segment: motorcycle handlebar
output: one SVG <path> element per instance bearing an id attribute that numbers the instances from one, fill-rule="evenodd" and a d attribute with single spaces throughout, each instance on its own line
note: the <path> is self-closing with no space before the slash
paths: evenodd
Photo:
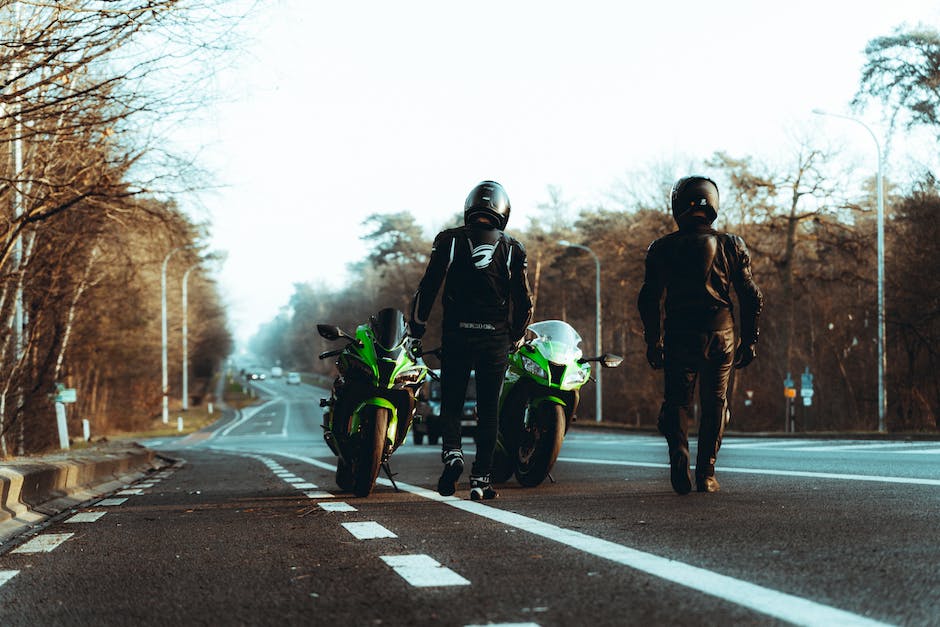
<path id="1" fill-rule="evenodd" d="M 336 356 L 342 353 L 343 349 L 335 349 L 337 350 L 328 351 L 324 352 L 319 355 L 319 359 L 325 359 L 331 357 Z"/>

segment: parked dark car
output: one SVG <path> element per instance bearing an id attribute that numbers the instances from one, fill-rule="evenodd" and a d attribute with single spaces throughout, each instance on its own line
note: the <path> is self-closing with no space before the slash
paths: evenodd
<path id="1" fill-rule="evenodd" d="M 426 389 L 421 396 L 423 400 L 419 399 L 416 413 L 422 418 L 414 422 L 411 429 L 414 443 L 419 445 L 423 443 L 426 435 L 430 445 L 434 445 L 438 443 L 442 435 L 442 428 L 440 415 L 441 401 L 441 390 L 439 381 L 431 379 L 426 385 Z M 475 436 L 477 423 L 476 396 L 476 389 L 474 373 L 471 373 L 466 395 L 461 422 L 462 436 L 471 437 Z M 440 374 L 436 369 L 435 373 Z"/>

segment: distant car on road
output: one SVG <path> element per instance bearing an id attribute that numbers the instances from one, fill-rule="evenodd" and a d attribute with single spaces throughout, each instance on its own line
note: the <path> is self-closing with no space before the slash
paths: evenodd
<path id="1" fill-rule="evenodd" d="M 297 372 L 288 372 L 286 380 L 286 384 L 298 384 L 302 383 L 300 374 Z"/>
<path id="2" fill-rule="evenodd" d="M 271 377 L 274 378 L 279 378 L 283 376 L 283 369 L 279 366 L 275 366 L 270 369 Z"/>
<path id="3" fill-rule="evenodd" d="M 249 380 L 265 380 L 266 378 L 265 373 L 258 371 L 251 371 L 246 374 L 246 378 Z"/>

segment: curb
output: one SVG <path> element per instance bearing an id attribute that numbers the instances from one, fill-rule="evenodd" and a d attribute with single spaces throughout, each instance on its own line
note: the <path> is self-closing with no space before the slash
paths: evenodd
<path id="1" fill-rule="evenodd" d="M 160 456 L 154 451 L 136 444 L 120 443 L 101 443 L 91 448 L 33 458 L 17 458 L 0 464 L 0 545 L 26 529 L 70 508 L 122 487 L 156 469 L 171 465 L 173 461 Z"/>

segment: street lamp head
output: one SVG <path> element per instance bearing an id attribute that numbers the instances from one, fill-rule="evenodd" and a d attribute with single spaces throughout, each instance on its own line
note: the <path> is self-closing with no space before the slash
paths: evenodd
<path id="1" fill-rule="evenodd" d="M 822 115 L 828 115 L 828 112 L 822 109 L 818 108 L 815 108 L 811 110 L 813 114 Z"/>
<path id="2" fill-rule="evenodd" d="M 567 240 L 559 240 L 557 243 L 558 245 L 568 247 L 566 246 L 571 246 L 571 242 L 570 242 Z"/>

